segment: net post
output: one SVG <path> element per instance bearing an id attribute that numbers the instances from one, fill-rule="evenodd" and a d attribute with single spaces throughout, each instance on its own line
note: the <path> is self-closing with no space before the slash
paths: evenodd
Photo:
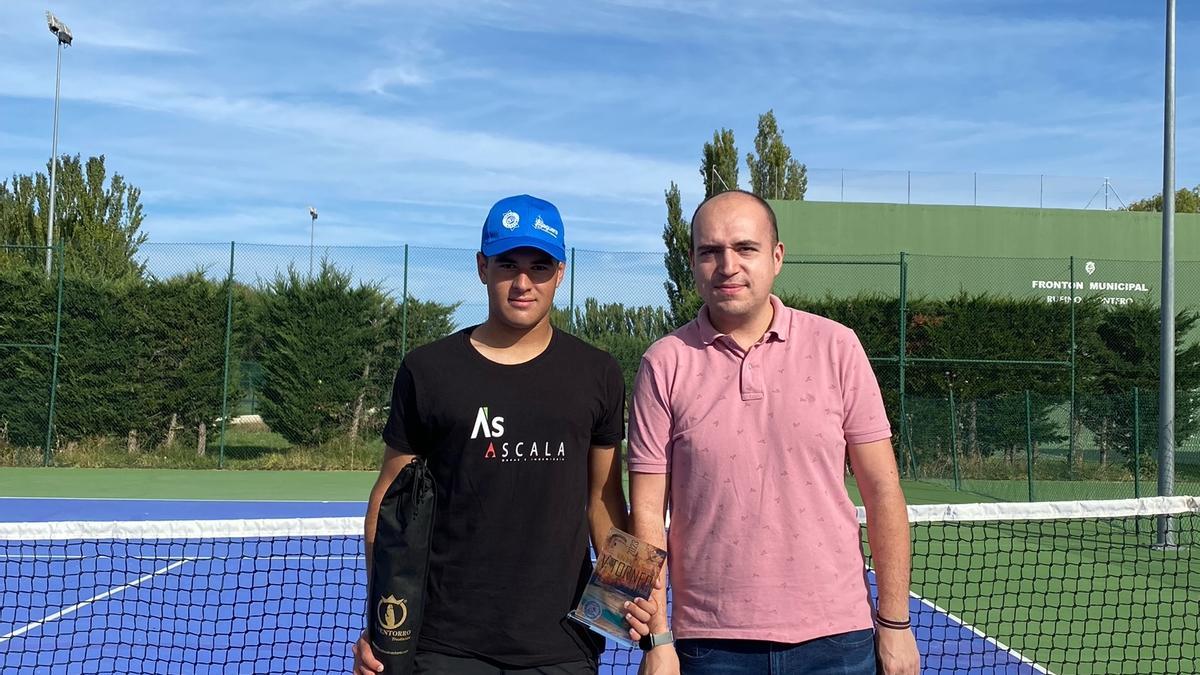
<path id="1" fill-rule="evenodd" d="M 65 250 L 64 241 L 60 240 L 54 247 L 58 260 L 58 268 L 55 333 L 54 340 L 52 362 L 52 373 L 48 411 L 47 429 L 43 461 L 43 466 L 50 466 L 54 437 L 58 370 L 60 355 L 60 346 L 65 270 Z"/>
<path id="2" fill-rule="evenodd" d="M 222 404 L 221 427 L 218 460 L 218 468 L 224 468 L 224 464 L 228 419 L 229 379 L 232 332 L 233 308 L 233 294 L 235 259 L 235 241 L 230 241 L 230 259 L 229 272 L 227 278 L 227 306 L 224 365 L 222 392 Z"/>
<path id="3" fill-rule="evenodd" d="M 956 433 L 955 398 L 952 384 L 949 391 L 950 442 L 950 446 L 952 463 L 954 489 L 961 492 L 961 482 L 960 471 L 957 452 Z"/>
<path id="4" fill-rule="evenodd" d="M 407 353 L 408 321 L 408 306 L 409 302 L 408 283 L 409 251 L 409 246 L 406 242 L 404 246 L 403 263 L 403 288 L 402 292 L 403 296 L 402 307 L 402 334 L 401 357 L 402 359 Z"/>
<path id="5" fill-rule="evenodd" d="M 1027 447 L 1026 446 L 1027 466 L 1028 501 L 1032 502 L 1035 501 L 1034 485 L 1033 460 L 1032 425 L 1031 402 L 1031 395 L 1030 390 L 1025 389 L 1025 408 Z"/>

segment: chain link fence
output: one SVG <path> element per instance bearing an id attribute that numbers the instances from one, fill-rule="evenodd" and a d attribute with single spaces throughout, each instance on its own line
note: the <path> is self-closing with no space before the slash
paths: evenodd
<path id="1" fill-rule="evenodd" d="M 472 250 L 413 247 L 321 247 L 232 244 L 145 244 L 138 252 L 144 275 L 119 281 L 76 278 L 60 252 L 51 277 L 37 263 L 47 249 L 0 246 L 0 373 L 0 462 L 11 465 L 365 469 L 376 466 L 394 368 L 410 349 L 486 319 L 487 304 Z M 898 459 L 906 476 L 998 499 L 1105 498 L 1154 494 L 1157 447 L 1157 295 L 1155 262 L 901 256 L 788 256 L 775 288 L 790 305 L 829 316 L 856 329 L 870 356 L 892 415 Z M 554 322 L 615 353 L 630 382 L 644 348 L 672 328 L 662 253 L 571 250 L 565 280 L 556 295 Z M 1200 492 L 1200 361 L 1196 319 L 1180 321 L 1177 491 Z M 1179 307 L 1200 310 L 1200 262 L 1179 262 Z"/>
<path id="2" fill-rule="evenodd" d="M 54 420 L 63 291 L 62 248 L 0 244 L 0 266 L 17 268 L 22 272 L 0 276 L 0 295 L 5 305 L 0 313 L 0 373 L 4 374 L 4 386 L 0 386 L 0 462 L 17 465 L 49 462 Z M 48 275 L 42 261 L 53 264 Z"/>
<path id="3" fill-rule="evenodd" d="M 1014 174 L 913 171 L 909 170 L 874 170 L 807 167 L 808 182 L 805 198 L 810 201 L 956 205 L 1109 210 L 1126 208 L 1132 202 L 1160 192 L 1162 185 L 1153 179 Z"/>

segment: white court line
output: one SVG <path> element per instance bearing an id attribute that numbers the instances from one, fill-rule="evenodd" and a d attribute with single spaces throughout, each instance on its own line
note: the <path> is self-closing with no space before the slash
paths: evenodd
<path id="1" fill-rule="evenodd" d="M 910 596 L 917 599 L 927 606 L 942 614 L 991 644 L 1015 657 L 1025 664 L 1042 673 L 1049 675 L 1055 675 L 1053 672 L 1026 657 L 1019 652 L 983 632 L 942 607 L 910 591 Z"/>
<path id="2" fill-rule="evenodd" d="M 287 518 L 198 520 L 0 522 L 0 541 L 28 541 L 43 544 L 49 541 L 82 540 L 167 540 L 171 541 L 192 540 L 335 537 L 361 539 L 364 526 L 361 517 L 328 517 L 324 518 Z"/>
<path id="3" fill-rule="evenodd" d="M 38 621 L 32 622 L 10 633 L 0 636 L 0 644 L 37 628 L 49 622 L 54 621 L 96 602 L 117 594 L 129 588 L 137 586 L 161 574 L 192 561 L 191 558 L 177 561 L 143 576 L 132 582 L 116 587 L 45 617 Z"/>

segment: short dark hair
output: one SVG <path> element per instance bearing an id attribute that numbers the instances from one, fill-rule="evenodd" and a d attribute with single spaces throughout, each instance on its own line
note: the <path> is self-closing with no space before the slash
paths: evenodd
<path id="1" fill-rule="evenodd" d="M 758 195 L 751 192 L 739 189 L 735 189 L 717 193 L 706 198 L 698 205 L 693 213 L 689 226 L 690 247 L 693 251 L 695 247 L 694 232 L 694 225 L 700 211 L 711 201 L 722 195 L 733 193 L 748 196 L 766 211 L 770 223 L 772 236 L 772 245 L 779 242 L 777 219 L 773 209 L 767 201 Z"/>

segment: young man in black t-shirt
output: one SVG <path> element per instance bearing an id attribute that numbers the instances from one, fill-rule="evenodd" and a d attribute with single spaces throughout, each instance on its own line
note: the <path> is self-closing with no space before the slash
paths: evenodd
<path id="1" fill-rule="evenodd" d="M 477 266 L 480 280 L 487 286 L 489 311 L 487 321 L 410 352 L 401 364 L 395 380 L 390 417 L 382 435 L 387 445 L 380 474 L 371 494 L 366 521 L 367 558 L 370 562 L 380 501 L 399 470 L 418 454 L 427 460 L 438 488 L 424 615 L 415 659 L 418 675 L 507 675 L 582 675 L 594 673 L 604 640 L 565 617 L 577 602 L 591 572 L 588 539 L 601 546 L 610 526 L 626 528 L 626 504 L 622 487 L 618 447 L 624 436 L 624 385 L 619 365 L 610 355 L 550 326 L 549 316 L 554 294 L 564 275 L 563 225 L 557 209 L 549 202 L 523 195 L 497 201 L 486 218 Z M 653 601 L 640 600 L 628 609 L 632 639 L 647 634 Z M 356 675 L 380 670 L 365 638 L 354 646 Z"/>

